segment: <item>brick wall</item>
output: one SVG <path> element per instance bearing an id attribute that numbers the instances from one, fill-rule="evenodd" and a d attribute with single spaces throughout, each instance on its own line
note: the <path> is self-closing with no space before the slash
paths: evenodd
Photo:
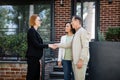
<path id="1" fill-rule="evenodd" d="M 109 5 L 108 0 L 100 0 L 100 29 L 102 32 L 106 32 L 109 26 L 110 27 L 115 27 L 120 26 L 120 0 L 111 0 L 114 1 L 110 4 Z M 60 6 L 60 0 L 55 0 L 55 17 L 54 15 L 55 19 L 54 18 L 55 22 L 55 41 L 60 41 L 60 37 L 65 34 L 64 28 L 65 24 L 66 21 L 70 21 L 71 17 L 71 0 L 63 0 L 63 6 Z"/>
<path id="2" fill-rule="evenodd" d="M 23 63 L 24 64 L 20 63 L 22 64 L 16 63 L 3 63 L 1 64 L 0 65 L 0 80 L 25 80 L 26 76 L 26 72 L 27 70 L 26 71 L 27 65 Z"/>
<path id="3" fill-rule="evenodd" d="M 2 62 L 1 60 L 0 65 L 0 80 L 26 80 L 27 66 L 26 62 L 20 62 L 11 61 L 7 61 L 3 62 L 5 61 Z M 49 71 L 50 73 L 53 69 L 53 66 L 57 63 L 54 62 L 49 63 L 45 64 L 45 80 L 48 80 L 49 78 Z"/>
<path id="4" fill-rule="evenodd" d="M 120 0 L 113 0 L 113 3 L 112 4 L 108 4 L 108 0 L 100 0 L 100 28 L 102 32 L 106 32 L 107 28 L 109 27 L 113 27 L 120 26 Z M 71 0 L 63 0 L 63 6 L 60 6 L 60 0 L 55 0 L 55 17 L 54 15 L 55 19 L 54 18 L 55 22 L 55 41 L 60 41 L 60 37 L 65 34 L 64 25 L 65 27 L 65 22 L 70 21 L 71 17 Z M 0 62 L 0 80 L 25 80 L 27 65 L 25 64 L 13 63 L 15 64 L 3 63 L 1 64 Z M 48 69 L 52 70 L 52 68 L 53 64 L 47 64 L 45 69 L 46 69 L 47 72 L 46 72 L 45 76 L 49 77 L 49 71 Z"/>
<path id="5" fill-rule="evenodd" d="M 53 63 L 49 63 L 45 64 L 45 80 L 48 80 L 49 78 L 49 73 L 53 71 L 53 68 L 56 64 L 56 62 L 51 62 Z"/>
<path id="6" fill-rule="evenodd" d="M 71 17 L 71 0 L 63 0 L 61 1 L 63 1 L 63 6 L 60 6 L 60 2 L 61 0 L 57 0 L 55 0 L 55 20 L 54 18 L 55 22 L 55 33 L 56 37 L 55 35 L 55 41 L 60 41 L 60 37 L 65 34 L 65 22 L 70 21 Z"/>
<path id="7" fill-rule="evenodd" d="M 107 32 L 105 31 L 109 28 L 107 27 L 115 27 L 120 26 L 120 0 L 111 0 L 114 1 L 110 4 L 109 5 L 108 0 L 100 0 L 100 30 L 103 32 Z"/>

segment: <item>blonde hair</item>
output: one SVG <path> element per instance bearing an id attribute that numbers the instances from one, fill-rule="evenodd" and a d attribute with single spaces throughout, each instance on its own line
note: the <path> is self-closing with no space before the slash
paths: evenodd
<path id="1" fill-rule="evenodd" d="M 35 21 L 38 16 L 39 18 L 38 14 L 34 14 L 30 17 L 29 22 L 30 27 L 31 27 L 35 25 Z"/>

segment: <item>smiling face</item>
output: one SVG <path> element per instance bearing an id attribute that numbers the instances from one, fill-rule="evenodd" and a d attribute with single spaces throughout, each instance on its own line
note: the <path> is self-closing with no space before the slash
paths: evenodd
<path id="1" fill-rule="evenodd" d="M 75 30 L 77 27 L 78 21 L 76 19 L 75 20 L 73 16 L 71 23 L 71 24 Z"/>
<path id="2" fill-rule="evenodd" d="M 37 17 L 35 21 L 35 26 L 39 27 L 40 25 L 41 27 L 42 20 L 41 22 L 40 17 Z"/>
<path id="3" fill-rule="evenodd" d="M 68 32 L 66 33 L 71 32 L 71 24 L 70 23 L 66 23 L 65 28 L 65 32 Z"/>
<path id="4" fill-rule="evenodd" d="M 82 19 L 81 18 L 77 16 L 73 16 L 72 21 L 71 19 L 71 23 L 74 29 L 77 30 L 81 27 Z"/>

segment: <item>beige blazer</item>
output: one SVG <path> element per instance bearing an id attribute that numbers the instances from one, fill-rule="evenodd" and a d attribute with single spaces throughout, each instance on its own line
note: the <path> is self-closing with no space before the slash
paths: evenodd
<path id="1" fill-rule="evenodd" d="M 61 43 L 57 46 L 63 48 L 68 48 L 72 47 L 73 62 L 75 64 L 77 64 L 80 58 L 81 59 L 84 61 L 84 64 L 87 64 L 89 60 L 90 56 L 89 55 L 89 37 L 88 33 L 85 29 L 81 27 L 75 34 L 72 41 L 69 43 L 64 44 L 62 43 Z"/>
<path id="2" fill-rule="evenodd" d="M 84 62 L 84 64 L 87 64 L 89 60 L 89 56 L 90 58 L 89 53 L 89 37 L 88 33 L 85 29 L 81 27 L 75 34 L 73 39 L 72 42 L 72 48 L 73 60 L 74 64 L 78 64 L 76 63 L 80 60 L 78 59 L 82 59 Z"/>

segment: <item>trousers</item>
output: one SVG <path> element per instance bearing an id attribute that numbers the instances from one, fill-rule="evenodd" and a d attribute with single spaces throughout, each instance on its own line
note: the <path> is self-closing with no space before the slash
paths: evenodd
<path id="1" fill-rule="evenodd" d="M 27 73 L 26 80 L 40 80 L 40 65 L 39 58 L 33 57 L 28 57 L 27 60 L 27 66 L 28 64 L 27 69 Z"/>
<path id="2" fill-rule="evenodd" d="M 86 71 L 87 69 L 87 65 L 83 65 L 82 68 L 78 69 L 76 64 L 73 63 L 72 65 L 73 67 L 73 71 L 75 76 L 75 80 L 85 80 Z"/>
<path id="3" fill-rule="evenodd" d="M 62 60 L 63 67 L 64 75 L 64 80 L 74 80 L 74 75 L 72 67 L 72 61 L 70 60 Z"/>

